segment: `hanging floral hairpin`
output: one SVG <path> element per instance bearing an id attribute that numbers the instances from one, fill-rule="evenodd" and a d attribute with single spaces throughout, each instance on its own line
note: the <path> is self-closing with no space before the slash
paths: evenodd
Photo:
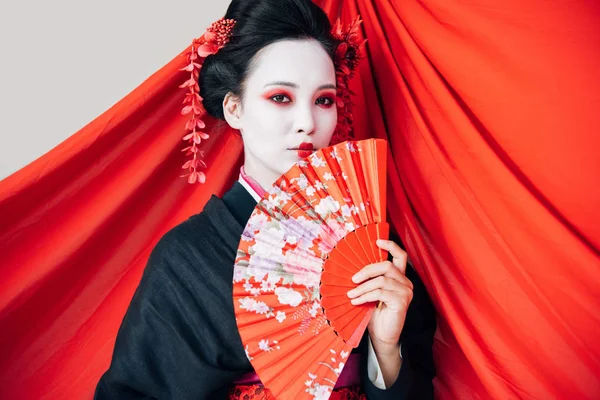
<path id="1" fill-rule="evenodd" d="M 187 134 L 182 139 L 190 145 L 183 149 L 187 156 L 193 156 L 181 167 L 188 170 L 188 174 L 182 175 L 188 177 L 188 182 L 192 184 L 197 182 L 204 183 L 207 177 L 199 168 L 206 168 L 206 164 L 203 160 L 203 153 L 198 147 L 201 141 L 209 139 L 209 134 L 203 131 L 206 126 L 205 122 L 201 119 L 206 112 L 203 107 L 198 80 L 203 61 L 207 56 L 215 54 L 230 40 L 236 20 L 223 18 L 210 25 L 204 35 L 193 41 L 190 51 L 186 54 L 188 65 L 180 70 L 190 72 L 190 77 L 179 87 L 188 90 L 183 102 L 184 106 L 181 112 L 184 115 L 191 115 L 186 125 Z"/>

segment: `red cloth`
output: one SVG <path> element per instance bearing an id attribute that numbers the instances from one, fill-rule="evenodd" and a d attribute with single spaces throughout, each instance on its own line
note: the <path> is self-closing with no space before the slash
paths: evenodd
<path id="1" fill-rule="evenodd" d="M 333 17 L 341 13 L 344 22 L 362 14 L 369 54 L 352 85 L 358 102 L 355 111 L 357 138 L 384 137 L 390 141 L 389 190 L 389 218 L 407 246 L 408 251 L 439 312 L 439 328 L 434 347 L 438 371 L 435 383 L 438 398 L 548 398 L 575 399 L 595 398 L 600 391 L 599 301 L 600 263 L 599 117 L 600 91 L 600 3 L 591 1 L 477 0 L 466 2 L 385 0 L 345 0 L 319 1 Z M 0 183 L 0 389 L 3 398 L 36 399 L 91 398 L 97 380 L 108 367 L 116 332 L 143 270 L 149 251 L 166 230 L 200 210 L 212 192 L 220 194 L 236 179 L 240 164 L 241 142 L 227 132 L 206 142 L 210 167 L 206 186 L 189 186 L 178 174 L 185 159 L 180 151 L 185 120 L 179 113 L 184 92 L 177 87 L 185 78 L 182 56 L 176 58 L 115 106 L 47 154 Z"/>

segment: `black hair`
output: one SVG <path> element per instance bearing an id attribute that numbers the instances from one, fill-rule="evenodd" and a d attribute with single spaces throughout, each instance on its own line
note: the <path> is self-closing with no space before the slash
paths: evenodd
<path id="1" fill-rule="evenodd" d="M 230 92 L 239 97 L 243 96 L 243 83 L 250 72 L 252 59 L 257 52 L 268 45 L 285 39 L 316 39 L 333 60 L 336 44 L 331 35 L 331 24 L 325 12 L 310 0 L 233 0 L 225 15 L 225 19 L 234 19 L 236 22 L 230 42 L 216 54 L 207 57 L 204 61 L 199 78 L 200 94 L 203 99 L 203 106 L 210 115 L 220 119 L 224 119 L 222 104 L 225 96 Z"/>

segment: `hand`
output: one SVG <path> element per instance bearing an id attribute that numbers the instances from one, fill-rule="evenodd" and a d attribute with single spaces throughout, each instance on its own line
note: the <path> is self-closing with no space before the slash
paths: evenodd
<path id="1" fill-rule="evenodd" d="M 386 250 L 392 255 L 394 261 L 384 261 L 366 266 L 352 277 L 355 283 L 362 283 L 356 288 L 348 292 L 352 304 L 358 305 L 370 302 L 381 302 L 373 314 L 369 323 L 368 328 L 371 339 L 379 360 L 399 357 L 399 339 L 404 325 L 408 307 L 413 297 L 413 283 L 405 276 L 407 261 L 407 254 L 398 244 L 388 240 L 378 240 L 377 244 L 381 249 Z"/>

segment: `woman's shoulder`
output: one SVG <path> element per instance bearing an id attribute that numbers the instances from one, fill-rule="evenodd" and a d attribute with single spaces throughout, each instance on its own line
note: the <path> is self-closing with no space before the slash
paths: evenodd
<path id="1" fill-rule="evenodd" d="M 222 200 L 213 195 L 201 212 L 191 216 L 170 229 L 161 237 L 151 251 L 144 273 L 144 278 L 149 279 L 185 280 L 191 283 L 200 284 L 197 279 L 215 278 L 215 272 L 210 269 L 222 269 L 223 263 L 227 262 L 233 264 L 233 259 L 239 238 L 234 242 L 232 235 L 220 222 L 219 214 L 224 212 L 225 207 Z M 223 261 L 223 255 L 226 255 L 227 260 Z"/>
<path id="2" fill-rule="evenodd" d="M 160 238 L 151 251 L 140 280 L 133 297 L 128 313 L 135 315 L 144 315 L 157 312 L 170 320 L 180 318 L 189 307 L 206 309 L 210 307 L 210 299 L 203 295 L 212 290 L 213 285 L 218 287 L 222 293 L 227 293 L 226 289 L 232 284 L 232 278 L 228 278 L 221 270 L 225 269 L 223 263 L 210 262 L 215 257 L 211 255 L 218 250 L 212 239 L 214 232 L 204 210 L 188 218 L 170 229 Z M 233 265 L 231 260 L 231 271 Z M 218 296 L 219 292 L 213 295 Z"/>

